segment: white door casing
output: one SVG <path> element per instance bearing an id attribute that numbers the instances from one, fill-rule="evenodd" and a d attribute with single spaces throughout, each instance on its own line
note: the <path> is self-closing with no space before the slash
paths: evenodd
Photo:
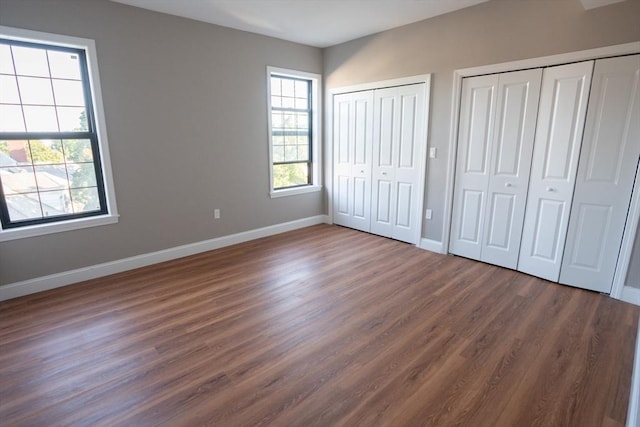
<path id="1" fill-rule="evenodd" d="M 371 232 L 380 235 L 415 244 L 419 242 L 421 221 L 420 214 L 422 197 L 426 141 L 426 84 L 416 84 L 375 90 L 374 97 L 372 184 L 371 205 Z"/>
<path id="2" fill-rule="evenodd" d="M 552 281 L 558 281 L 564 248 L 583 132 L 589 91 L 593 66 L 593 60 L 572 64 L 552 67 L 544 69 L 541 91 L 531 173 L 522 239 L 518 265 L 518 270 Z"/>
<path id="3" fill-rule="evenodd" d="M 606 293 L 610 292 L 622 239 L 640 152 L 640 54 L 596 61 L 581 153 L 565 249 L 559 282 Z"/>
<path id="4" fill-rule="evenodd" d="M 373 91 L 365 91 L 334 95 L 334 130 L 333 134 L 334 148 L 334 186 L 333 221 L 337 224 L 368 232 L 370 228 L 371 178 L 373 111 Z"/>

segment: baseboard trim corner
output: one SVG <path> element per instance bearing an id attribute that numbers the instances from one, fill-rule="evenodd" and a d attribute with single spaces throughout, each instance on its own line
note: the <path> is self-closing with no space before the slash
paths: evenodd
<path id="1" fill-rule="evenodd" d="M 149 253 L 54 274 L 0 286 L 0 301 L 3 301 L 76 283 L 155 264 L 248 241 L 310 226 L 325 223 L 330 224 L 330 219 L 328 215 L 318 215 L 310 217 L 229 235 Z"/>
<path id="2" fill-rule="evenodd" d="M 442 242 L 429 239 L 425 238 L 421 238 L 418 247 L 422 249 L 441 254 L 444 254 L 444 246 Z"/>
<path id="3" fill-rule="evenodd" d="M 636 427 L 640 426 L 640 319 L 639 321 L 636 341 L 631 388 L 628 407 L 626 427 Z"/>
<path id="4" fill-rule="evenodd" d="M 621 293 L 620 300 L 633 304 L 640 306 L 640 289 L 628 286 L 624 286 Z"/>

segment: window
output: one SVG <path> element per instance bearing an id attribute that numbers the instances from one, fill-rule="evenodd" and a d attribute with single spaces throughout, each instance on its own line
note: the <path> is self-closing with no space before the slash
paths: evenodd
<path id="1" fill-rule="evenodd" d="M 115 215 L 115 206 L 108 164 L 108 154 L 99 98 L 98 79 L 93 42 L 89 40 L 9 28 L 0 26 L 0 219 L 1 225 L 0 240 L 29 236 L 112 222 Z"/>
<path id="2" fill-rule="evenodd" d="M 273 68 L 269 66 L 269 129 L 271 176 L 271 196 L 275 197 L 319 190 L 319 112 L 319 86 L 320 76 L 313 74 Z"/>

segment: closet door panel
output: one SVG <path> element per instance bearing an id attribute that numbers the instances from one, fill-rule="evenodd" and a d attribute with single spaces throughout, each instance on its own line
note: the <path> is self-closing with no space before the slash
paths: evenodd
<path id="1" fill-rule="evenodd" d="M 420 159 L 426 145 L 425 134 L 425 107 L 426 93 L 424 84 L 420 84 L 375 90 L 374 98 L 373 167 L 372 171 L 374 190 L 372 196 L 373 212 L 370 232 L 410 243 L 418 243 L 420 227 L 419 204 L 422 190 L 420 184 L 423 174 L 424 163 Z"/>
<path id="2" fill-rule="evenodd" d="M 370 211 L 370 184 L 369 180 L 363 177 L 356 176 L 353 180 L 354 189 L 353 206 L 353 217 L 364 221 L 368 219 L 368 215 Z"/>
<path id="3" fill-rule="evenodd" d="M 372 231 L 377 234 L 391 236 L 392 216 L 392 191 L 393 183 L 388 180 L 380 179 L 376 181 L 376 190 L 374 196 L 376 203 L 374 207 L 376 213 L 373 224 Z"/>
<path id="4" fill-rule="evenodd" d="M 423 179 L 426 139 L 425 120 L 426 122 L 425 102 L 426 96 L 425 85 L 411 85 L 395 89 L 398 99 L 399 112 L 397 117 L 398 129 L 398 153 L 395 166 L 395 217 L 392 238 L 403 241 L 417 244 L 420 237 L 421 226 L 420 201 L 423 196 L 420 183 Z"/>
<path id="5" fill-rule="evenodd" d="M 415 191 L 413 183 L 409 182 L 398 182 L 397 187 L 396 222 L 395 226 L 406 230 L 411 228 L 412 222 L 412 210 L 413 202 L 412 198 Z"/>
<path id="6" fill-rule="evenodd" d="M 559 277 L 575 181 L 593 65 L 593 61 L 579 63 L 553 67 L 544 69 L 530 180 L 521 247 L 518 264 L 518 270 L 556 282 Z"/>
<path id="7" fill-rule="evenodd" d="M 352 163 L 352 148 L 350 142 L 352 139 L 351 131 L 352 121 L 352 101 L 350 93 L 342 95 L 335 95 L 334 100 L 334 196 L 333 210 L 334 222 L 338 224 L 350 226 L 350 222 L 352 210 L 352 205 L 351 196 L 352 192 L 351 183 L 352 179 L 351 175 Z"/>
<path id="8" fill-rule="evenodd" d="M 374 96 L 373 166 L 372 174 L 374 189 L 372 196 L 372 203 L 373 213 L 370 232 L 387 237 L 393 237 L 393 219 L 395 215 L 395 194 L 393 190 L 395 175 L 395 164 L 397 163 L 399 126 L 397 115 L 398 111 L 398 101 L 394 88 L 376 90 Z"/>
<path id="9" fill-rule="evenodd" d="M 565 253 L 559 282 L 606 293 L 610 292 L 623 233 L 640 151 L 640 54 L 626 57 L 605 59 L 596 61 L 592 88 L 574 197 Z"/>
<path id="10" fill-rule="evenodd" d="M 487 226 L 488 231 L 485 243 L 488 248 L 497 249 L 501 250 L 505 253 L 496 260 L 508 255 L 511 245 L 511 231 L 513 224 L 514 217 L 515 195 L 495 193 L 491 194 L 492 198 L 489 207 L 488 223 Z M 486 250 L 483 250 L 483 260 L 490 262 L 487 258 Z M 515 248 L 516 252 L 519 249 Z"/>
<path id="11" fill-rule="evenodd" d="M 512 269 L 517 267 L 524 217 L 533 148 L 542 74 L 542 69 L 536 69 L 502 74 L 499 80 L 496 113 L 496 119 L 490 167 L 486 212 L 484 216 L 485 231 L 480 260 Z"/>
<path id="12" fill-rule="evenodd" d="M 480 241 L 480 235 L 482 215 L 482 210 L 484 206 L 484 199 L 485 193 L 482 191 L 470 190 L 466 189 L 462 191 L 462 199 L 458 239 L 462 241 L 471 242 L 471 243 Z"/>
<path id="13" fill-rule="evenodd" d="M 334 223 L 365 231 L 370 231 L 371 191 L 372 135 L 373 117 L 373 91 L 366 91 L 338 95 L 334 96 L 334 190 L 333 219 Z"/>
<path id="14" fill-rule="evenodd" d="M 489 159 L 493 134 L 498 75 L 464 78 L 462 88 L 461 103 L 454 197 L 449 251 L 454 254 L 474 259 L 480 259 L 482 247 L 483 225 L 483 218 L 489 182 Z"/>

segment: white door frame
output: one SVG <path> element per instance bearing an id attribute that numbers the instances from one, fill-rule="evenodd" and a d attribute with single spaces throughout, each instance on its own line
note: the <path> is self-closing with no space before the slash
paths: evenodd
<path id="1" fill-rule="evenodd" d="M 417 245 L 421 238 L 423 222 L 424 197 L 426 173 L 426 156 L 428 144 L 430 100 L 431 74 L 418 75 L 400 78 L 340 87 L 329 89 L 329 94 L 326 98 L 325 113 L 325 134 L 327 143 L 324 152 L 326 153 L 325 162 L 325 171 L 324 175 L 327 192 L 327 205 L 329 218 L 329 222 L 333 223 L 333 147 L 334 143 L 333 132 L 333 108 L 334 96 L 340 94 L 416 84 L 425 84 L 425 129 L 423 137 L 425 142 L 422 152 L 418 153 L 420 160 L 419 166 L 421 173 L 419 184 L 418 194 L 420 194 L 420 200 L 418 204 L 418 212 L 419 224 L 417 234 L 415 241 Z"/>
<path id="2" fill-rule="evenodd" d="M 640 305 L 640 300 L 637 300 L 637 291 L 633 295 L 627 296 L 623 295 L 625 282 L 631 260 L 632 252 L 638 227 L 640 226 L 640 168 L 637 168 L 629 209 L 627 216 L 622 242 L 616 267 L 610 296 Z M 638 339 L 640 340 L 640 334 Z"/>
<path id="3" fill-rule="evenodd" d="M 445 197 L 444 216 L 442 235 L 442 243 L 443 253 L 448 253 L 453 199 L 455 171 L 455 163 L 457 152 L 457 136 L 459 121 L 460 98 L 463 78 L 481 75 L 558 65 L 589 60 L 640 53 L 640 41 L 623 44 L 555 55 L 463 69 L 454 70 L 453 77 L 451 116 Z M 627 223 L 632 226 L 626 227 L 619 262 L 628 266 L 631 254 L 631 247 L 625 247 L 632 245 L 635 235 L 627 236 L 633 229 L 634 233 L 640 216 L 640 192 L 638 181 L 636 178 L 631 209 Z M 622 274 L 622 268 L 619 275 L 617 268 L 611 296 L 615 298 L 620 298 L 625 278 Z M 626 276 L 626 266 L 624 270 Z"/>

